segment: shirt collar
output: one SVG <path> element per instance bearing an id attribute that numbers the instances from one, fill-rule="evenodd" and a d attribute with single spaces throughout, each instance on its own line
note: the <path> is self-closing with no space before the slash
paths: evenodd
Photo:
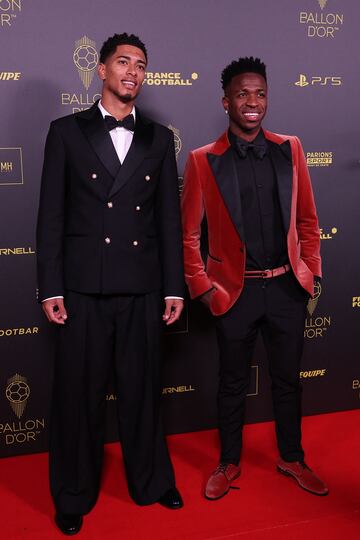
<path id="1" fill-rule="evenodd" d="M 105 116 L 112 116 L 103 106 L 101 102 L 101 100 L 99 100 L 98 105 L 98 107 L 104 119 Z M 136 119 L 136 113 L 134 105 L 130 113 L 134 118 L 134 122 Z"/>
<path id="2" fill-rule="evenodd" d="M 228 135 L 229 141 L 231 145 L 232 146 L 236 145 L 237 140 L 238 141 L 242 144 L 246 145 L 250 143 L 249 142 L 244 139 L 240 137 L 237 137 L 229 128 L 228 133 Z M 250 142 L 255 144 L 265 144 L 266 146 L 266 139 L 262 127 L 254 140 Z"/>

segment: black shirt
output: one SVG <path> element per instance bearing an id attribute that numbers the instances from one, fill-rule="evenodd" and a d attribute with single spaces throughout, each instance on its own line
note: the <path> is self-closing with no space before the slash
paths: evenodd
<path id="1" fill-rule="evenodd" d="M 271 153 L 262 129 L 248 149 L 244 157 L 244 151 L 239 149 L 237 145 L 246 146 L 250 143 L 238 137 L 229 130 L 228 134 L 236 165 L 237 179 L 239 183 L 243 223 L 244 239 L 246 250 L 246 270 L 272 269 L 288 263 L 286 235 L 283 224 L 276 176 L 271 157 Z M 256 150 L 251 145 L 261 145 L 264 149 L 265 155 L 258 157 Z"/>

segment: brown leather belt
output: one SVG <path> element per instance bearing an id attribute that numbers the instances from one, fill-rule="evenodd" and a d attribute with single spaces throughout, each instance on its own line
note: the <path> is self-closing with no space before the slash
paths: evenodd
<path id="1" fill-rule="evenodd" d="M 273 269 L 261 270 L 249 271 L 245 271 L 245 275 L 244 273 L 245 278 L 264 278 L 264 279 L 276 277 L 286 273 L 291 270 L 290 264 L 287 264 L 280 267 Z"/>

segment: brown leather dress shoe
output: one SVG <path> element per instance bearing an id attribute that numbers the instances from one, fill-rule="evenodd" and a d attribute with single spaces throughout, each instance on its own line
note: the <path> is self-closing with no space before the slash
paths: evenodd
<path id="1" fill-rule="evenodd" d="M 322 480 L 318 478 L 308 466 L 303 462 L 287 462 L 281 459 L 279 459 L 277 466 L 278 471 L 285 475 L 293 477 L 301 488 L 311 493 L 319 496 L 323 496 L 328 495 L 329 491 L 327 487 Z"/>
<path id="2" fill-rule="evenodd" d="M 231 485 L 234 480 L 240 476 L 240 467 L 233 464 L 224 464 L 220 463 L 210 476 L 207 482 L 205 490 L 205 498 L 211 500 L 215 500 L 220 498 L 227 494 L 232 485 Z"/>

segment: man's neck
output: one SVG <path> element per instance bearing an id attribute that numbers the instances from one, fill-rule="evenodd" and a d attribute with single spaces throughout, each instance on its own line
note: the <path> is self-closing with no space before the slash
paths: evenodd
<path id="1" fill-rule="evenodd" d="M 261 126 L 255 131 L 248 132 L 241 130 L 237 127 L 235 126 L 229 125 L 229 128 L 232 133 L 239 138 L 244 140 L 248 142 L 253 142 L 261 130 Z"/>
<path id="2" fill-rule="evenodd" d="M 103 94 L 101 98 L 101 104 L 106 110 L 108 112 L 118 120 L 121 120 L 129 114 L 130 114 L 133 108 L 134 104 L 134 100 L 132 100 L 127 102 L 123 102 L 116 97 L 111 96 L 106 94 L 106 95 Z"/>

